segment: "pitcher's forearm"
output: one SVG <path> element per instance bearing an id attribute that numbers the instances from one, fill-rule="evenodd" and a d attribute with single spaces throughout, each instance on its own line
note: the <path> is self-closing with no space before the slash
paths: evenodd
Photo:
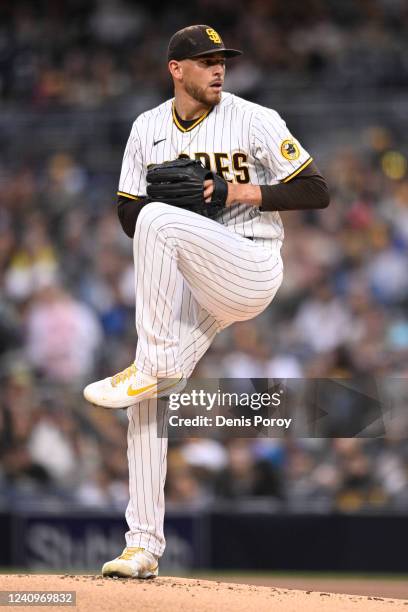
<path id="1" fill-rule="evenodd" d="M 259 185 L 246 184 L 239 184 L 229 183 L 228 188 L 228 195 L 226 204 L 228 206 L 242 202 L 255 206 L 261 206 L 262 202 L 262 196 L 261 189 Z"/>

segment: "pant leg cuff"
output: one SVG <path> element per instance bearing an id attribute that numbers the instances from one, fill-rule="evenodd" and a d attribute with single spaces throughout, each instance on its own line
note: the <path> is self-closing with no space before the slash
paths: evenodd
<path id="1" fill-rule="evenodd" d="M 169 378 L 174 378 L 182 372 L 182 368 L 175 368 L 161 373 L 151 368 L 147 368 L 145 364 L 143 368 L 135 361 L 136 368 L 140 371 L 147 375 L 160 379 Z"/>
<path id="2" fill-rule="evenodd" d="M 126 536 L 126 547 L 138 547 L 143 548 L 159 558 L 163 555 L 165 547 L 165 542 L 156 537 L 150 534 L 143 532 L 127 532 L 125 538 Z"/>

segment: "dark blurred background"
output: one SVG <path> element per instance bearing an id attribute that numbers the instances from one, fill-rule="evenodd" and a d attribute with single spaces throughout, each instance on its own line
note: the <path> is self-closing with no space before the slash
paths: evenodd
<path id="1" fill-rule="evenodd" d="M 83 384 L 119 371 L 133 361 L 135 346 L 132 244 L 122 231 L 116 216 L 116 192 L 124 146 L 134 118 L 172 95 L 165 58 L 168 39 L 178 29 L 194 23 L 208 23 L 220 32 L 227 45 L 245 50 L 243 59 L 228 62 L 225 89 L 277 110 L 316 161 L 331 187 L 331 206 L 323 212 L 285 213 L 284 283 L 270 309 L 256 320 L 236 325 L 222 333 L 196 369 L 197 377 L 275 378 L 370 376 L 400 380 L 408 374 L 408 7 L 406 0 L 236 0 L 209 0 L 158 2 L 56 0 L 52 1 L 0 3 L 0 505 L 6 513 L 27 507 L 90 508 L 123 513 L 127 502 L 126 413 L 91 409 L 81 398 Z M 168 509 L 206 508 L 230 502 L 277 512 L 408 514 L 408 443 L 406 437 L 407 391 L 394 383 L 394 418 L 385 439 L 236 440 L 228 442 L 194 439 L 172 444 L 168 456 Z"/>

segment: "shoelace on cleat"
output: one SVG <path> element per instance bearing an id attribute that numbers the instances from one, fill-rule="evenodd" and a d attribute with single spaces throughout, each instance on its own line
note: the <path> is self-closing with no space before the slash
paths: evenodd
<path id="1" fill-rule="evenodd" d="M 134 554 L 138 552 L 143 552 L 145 548 L 135 547 L 127 547 L 129 548 L 125 548 L 121 555 L 120 554 L 119 559 L 127 560 L 131 560 Z"/>
<path id="2" fill-rule="evenodd" d="M 124 381 L 130 378 L 131 376 L 136 374 L 137 370 L 137 369 L 134 363 L 131 366 L 113 376 L 111 382 L 112 386 L 115 386 Z"/>

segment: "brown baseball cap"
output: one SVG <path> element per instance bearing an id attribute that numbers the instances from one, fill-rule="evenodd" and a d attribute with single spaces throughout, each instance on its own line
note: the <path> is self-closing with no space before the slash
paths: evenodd
<path id="1" fill-rule="evenodd" d="M 226 48 L 220 36 L 216 30 L 207 25 L 193 25 L 182 29 L 175 33 L 171 38 L 168 47 L 168 61 L 173 60 L 181 61 L 180 60 L 213 54 L 217 52 L 222 52 L 227 57 L 232 57 L 242 55 L 242 51 L 233 49 Z"/>

